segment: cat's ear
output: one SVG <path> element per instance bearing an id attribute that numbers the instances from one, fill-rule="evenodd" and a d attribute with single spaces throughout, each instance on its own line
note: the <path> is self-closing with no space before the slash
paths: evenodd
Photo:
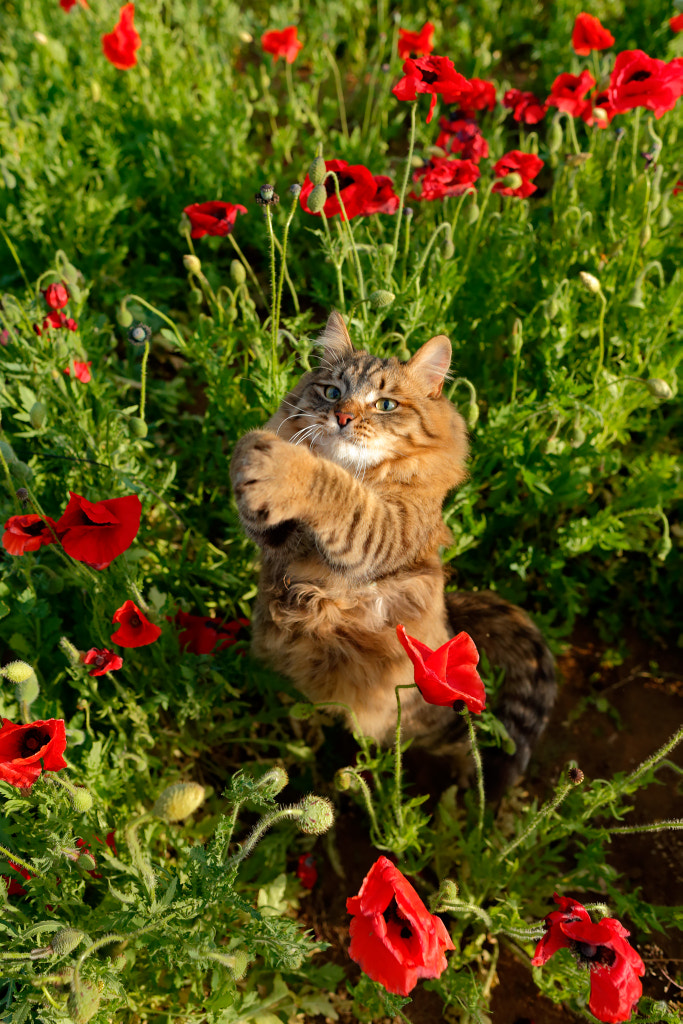
<path id="1" fill-rule="evenodd" d="M 439 335 L 432 338 L 427 342 L 412 356 L 407 365 L 426 389 L 429 397 L 439 397 L 450 366 L 452 351 L 450 340 L 445 335 Z"/>
<path id="2" fill-rule="evenodd" d="M 341 361 L 343 357 L 351 354 L 354 350 L 344 319 L 338 312 L 333 311 L 329 316 L 324 330 L 315 343 L 324 349 L 324 358 L 333 363 Z"/>

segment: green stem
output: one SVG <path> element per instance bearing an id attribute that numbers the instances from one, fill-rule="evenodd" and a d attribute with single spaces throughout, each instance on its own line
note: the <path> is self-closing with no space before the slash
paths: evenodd
<path id="1" fill-rule="evenodd" d="M 566 797 L 570 790 L 574 788 L 574 784 L 571 781 L 563 785 L 552 800 L 551 800 L 537 811 L 531 822 L 521 834 L 501 851 L 498 857 L 498 862 L 505 860 L 514 849 L 515 849 L 531 835 L 536 830 L 543 820 L 549 816 L 562 802 Z"/>
<path id="2" fill-rule="evenodd" d="M 145 346 L 141 362 L 141 384 L 139 408 L 139 417 L 144 423 L 145 419 L 146 388 L 147 366 L 150 350 L 150 344 L 149 339 L 145 342 Z"/>
<path id="3" fill-rule="evenodd" d="M 277 325 L 276 321 L 277 287 L 275 252 L 275 243 L 270 206 L 266 205 L 264 209 L 269 237 L 270 245 L 271 300 L 271 385 L 272 389 L 271 394 L 275 395 L 277 372 Z"/>
<path id="4" fill-rule="evenodd" d="M 7 484 L 8 491 L 12 496 L 15 506 L 19 513 L 21 512 L 21 505 L 18 498 L 16 496 L 16 486 L 12 478 L 8 465 L 1 447 L 0 448 L 0 462 L 2 465 Z M 0 436 L 4 433 L 0 430 Z"/>
<path id="5" fill-rule="evenodd" d="M 466 722 L 469 734 L 473 760 L 474 760 L 478 793 L 478 823 L 477 827 L 480 836 L 482 836 L 485 806 L 485 794 L 484 789 L 483 766 L 482 761 L 476 738 L 474 727 L 469 709 L 466 706 L 461 713 Z"/>
<path id="6" fill-rule="evenodd" d="M 249 262 L 231 233 L 227 236 L 229 241 L 243 265 L 252 282 L 256 287 L 264 305 L 268 304 L 266 296 Z"/>
<path id="7" fill-rule="evenodd" d="M 417 267 L 410 279 L 406 287 L 406 291 L 410 289 L 416 280 L 420 277 L 432 249 L 438 236 L 442 231 L 446 231 L 447 239 L 452 242 L 452 230 L 450 222 L 445 221 L 437 227 L 433 233 L 423 252 Z"/>
<path id="8" fill-rule="evenodd" d="M 152 305 L 143 298 L 135 294 L 131 293 L 124 298 L 124 305 L 129 300 L 134 300 L 158 316 L 171 327 L 178 343 L 181 348 L 186 348 L 186 344 L 182 336 L 179 332 L 174 322 L 157 308 Z"/>
<path id="9" fill-rule="evenodd" d="M 389 848 L 381 845 L 383 838 L 377 819 L 370 790 L 368 784 L 359 772 L 351 767 L 343 769 L 355 778 L 363 795 L 366 807 L 371 823 L 371 839 L 374 845 L 380 848 Z"/>
<path id="10" fill-rule="evenodd" d="M 337 94 L 342 131 L 345 141 L 349 142 L 349 136 L 343 88 L 340 71 L 337 63 L 330 49 L 325 44 L 323 51 L 332 68 Z"/>
<path id="11" fill-rule="evenodd" d="M 637 170 L 636 166 L 640 124 L 641 110 L 640 106 L 635 108 L 635 115 L 633 119 L 633 134 L 631 158 L 631 172 L 632 178 L 636 176 Z"/>
<path id="12" fill-rule="evenodd" d="M 670 820 L 639 826 L 624 826 L 609 828 L 607 831 L 611 834 L 627 834 L 662 831 L 668 829 L 678 830 L 683 828 L 683 819 L 670 819 Z"/>
<path id="13" fill-rule="evenodd" d="M 478 917 L 486 923 L 488 929 L 492 929 L 493 925 L 492 921 L 489 915 L 478 905 L 458 900 L 453 902 L 446 902 L 439 905 L 439 911 L 444 911 L 455 914 L 470 913 Z"/>
<path id="14" fill-rule="evenodd" d="M 594 376 L 594 388 L 597 388 L 604 362 L 605 349 L 604 336 L 604 322 L 607 304 L 607 300 L 601 290 L 598 294 L 601 303 L 601 307 L 599 316 L 598 335 L 599 346 L 597 367 Z"/>
<path id="15" fill-rule="evenodd" d="M 341 311 L 345 312 L 345 300 L 343 284 L 343 279 L 341 271 L 342 264 L 335 259 L 334 254 L 332 238 L 328 220 L 323 208 L 321 213 L 329 249 L 330 253 L 330 258 L 335 268 L 337 280 L 338 294 Z"/>
<path id="16" fill-rule="evenodd" d="M 349 240 L 358 282 L 359 300 L 361 301 L 365 299 L 365 292 L 364 279 L 358 251 L 356 245 L 355 240 L 346 211 L 339 187 L 339 180 L 337 174 L 332 171 L 327 171 L 325 178 L 331 177 L 334 183 L 336 196 L 340 207 L 341 213 L 342 230 L 346 230 Z M 367 310 L 362 306 L 363 317 L 367 320 Z"/>
<path id="17" fill-rule="evenodd" d="M 280 319 L 282 296 L 285 277 L 287 272 L 286 261 L 289 230 L 298 204 L 298 197 L 296 194 L 293 199 L 283 232 L 281 252 L 281 258 L 280 273 L 277 288 L 275 311 L 275 328 L 277 333 Z M 299 306 L 294 291 L 292 293 L 295 300 L 295 305 Z"/>
<path id="18" fill-rule="evenodd" d="M 154 898 L 154 893 L 156 882 L 155 874 L 148 859 L 143 856 L 137 835 L 137 830 L 140 825 L 152 820 L 152 816 L 148 811 L 131 820 L 124 828 L 124 839 L 129 850 L 132 862 L 138 871 L 151 897 Z"/>
<path id="19" fill-rule="evenodd" d="M 16 250 L 9 236 L 2 225 L 0 223 L 0 232 L 12 255 L 24 281 L 26 287 L 30 290 L 31 286 L 25 272 Z"/>
<path id="20" fill-rule="evenodd" d="M 33 876 L 42 878 L 46 877 L 43 872 L 40 871 L 27 861 L 12 852 L 3 846 L 0 846 L 0 856 L 2 856 L 9 861 L 17 864 L 25 869 Z"/>
<path id="21" fill-rule="evenodd" d="M 295 120 L 301 120 L 301 114 L 294 90 L 292 67 L 290 63 L 286 61 L 285 64 L 285 74 L 288 93 L 293 116 Z"/>
<path id="22" fill-rule="evenodd" d="M 411 120 L 410 124 L 409 147 L 404 176 L 399 197 L 399 206 L 396 215 L 396 221 L 393 244 L 393 249 L 387 279 L 390 284 L 398 252 L 400 233 L 406 194 L 411 171 L 416 132 L 416 121 L 417 101 L 412 101 L 410 114 Z"/>
<path id="23" fill-rule="evenodd" d="M 402 711 L 399 691 L 404 688 L 414 689 L 416 684 L 410 684 L 406 685 L 399 685 L 394 688 L 397 708 L 395 738 L 394 761 L 394 810 L 397 827 L 400 833 L 403 828 L 403 819 L 401 798 L 402 794 L 401 782 L 402 770 L 401 731 L 401 715 Z"/>
<path id="24" fill-rule="evenodd" d="M 296 806 L 290 808 L 280 809 L 262 817 L 241 846 L 239 851 L 227 861 L 226 867 L 233 868 L 243 861 L 253 850 L 265 833 L 277 822 L 287 819 L 294 819 L 301 816 L 301 807 Z"/>
<path id="25" fill-rule="evenodd" d="M 683 726 L 678 729 L 662 747 L 647 759 L 623 781 L 626 786 L 632 783 L 652 767 L 653 767 L 660 761 L 683 740 Z"/>

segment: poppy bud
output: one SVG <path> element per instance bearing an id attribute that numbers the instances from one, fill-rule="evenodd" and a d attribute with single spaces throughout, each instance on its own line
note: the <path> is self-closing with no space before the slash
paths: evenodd
<path id="1" fill-rule="evenodd" d="M 346 769 L 339 769 L 335 774 L 333 779 L 335 787 L 339 792 L 353 791 L 359 789 L 359 783 L 354 773 Z"/>
<path id="2" fill-rule="evenodd" d="M 316 710 L 315 705 L 302 702 L 297 702 L 289 707 L 288 710 L 289 716 L 296 721 L 305 720 L 313 716 Z"/>
<path id="3" fill-rule="evenodd" d="M 202 271 L 201 262 L 196 255 L 188 254 L 183 256 L 183 263 L 185 268 L 188 272 L 200 275 Z"/>
<path id="4" fill-rule="evenodd" d="M 50 943 L 51 948 L 53 953 L 60 956 L 67 955 L 73 951 L 81 942 L 85 938 L 85 934 L 79 930 L 71 928 L 64 928 L 55 933 Z"/>
<path id="5" fill-rule="evenodd" d="M 465 413 L 465 420 L 469 429 L 473 429 L 479 419 L 480 413 L 479 407 L 474 398 L 471 398 Z"/>
<path id="6" fill-rule="evenodd" d="M 502 179 L 500 183 L 502 187 L 515 190 L 520 188 L 523 183 L 523 178 L 519 172 L 513 171 L 508 174 Z"/>
<path id="7" fill-rule="evenodd" d="M 230 273 L 233 280 L 238 286 L 246 282 L 246 271 L 242 263 L 238 259 L 233 259 L 230 265 Z"/>
<path id="8" fill-rule="evenodd" d="M 513 325 L 510 347 L 513 355 L 517 356 L 521 351 L 523 344 L 523 328 L 522 321 L 518 318 L 516 318 Z"/>
<path id="9" fill-rule="evenodd" d="M 132 417 L 129 421 L 129 431 L 132 438 L 137 439 L 142 439 L 146 437 L 148 432 L 146 421 L 138 417 Z"/>
<path id="10" fill-rule="evenodd" d="M 593 108 L 593 116 L 595 121 L 607 124 L 609 119 L 606 111 L 601 106 L 597 106 Z"/>
<path id="11" fill-rule="evenodd" d="M 253 36 L 249 32 L 245 30 L 238 31 L 238 38 L 247 45 L 253 42 Z"/>
<path id="12" fill-rule="evenodd" d="M 308 173 L 309 178 L 312 184 L 315 186 L 323 184 L 326 172 L 326 166 L 325 161 L 322 156 L 316 156 L 309 168 Z"/>
<path id="13" fill-rule="evenodd" d="M 553 295 L 545 304 L 545 308 L 546 314 L 550 320 L 554 319 L 558 314 L 560 310 L 560 305 L 555 295 Z"/>
<path id="14" fill-rule="evenodd" d="M 655 168 L 651 180 L 650 203 L 649 205 L 651 210 L 655 210 L 661 199 L 661 185 L 664 169 L 663 164 L 658 164 Z"/>
<path id="15" fill-rule="evenodd" d="M 647 388 L 651 395 L 663 400 L 669 400 L 673 395 L 673 391 L 666 381 L 660 378 L 650 378 L 645 382 Z"/>
<path id="16" fill-rule="evenodd" d="M 469 226 L 473 224 L 478 220 L 480 213 L 480 209 L 475 199 L 465 207 L 462 214 L 465 224 Z"/>
<path id="17" fill-rule="evenodd" d="M 561 124 L 556 116 L 552 121 L 548 131 L 546 140 L 549 153 L 553 154 L 558 152 L 561 148 L 564 140 L 564 136 Z"/>
<path id="18" fill-rule="evenodd" d="M 73 787 L 73 791 L 69 793 L 71 800 L 72 806 L 77 813 L 86 813 L 93 808 L 93 798 L 90 792 L 85 787 Z"/>
<path id="19" fill-rule="evenodd" d="M 37 430 L 43 427 L 46 420 L 46 407 L 40 401 L 36 401 L 31 408 L 29 415 L 29 419 L 32 427 Z"/>
<path id="20" fill-rule="evenodd" d="M 572 444 L 572 447 L 577 448 L 581 446 L 586 439 L 586 432 L 582 429 L 579 416 L 574 421 Z"/>
<path id="21" fill-rule="evenodd" d="M 663 229 L 667 227 L 671 222 L 673 218 L 673 215 L 668 207 L 668 196 L 666 196 L 662 203 L 659 216 L 659 227 Z"/>
<path id="22" fill-rule="evenodd" d="M 318 835 L 322 834 L 330 828 L 334 821 L 334 809 L 332 803 L 326 798 L 310 795 L 305 797 L 298 806 L 300 813 L 298 817 L 298 826 L 301 831 L 307 834 Z"/>
<path id="23" fill-rule="evenodd" d="M 446 903 L 455 903 L 458 899 L 459 890 L 457 885 L 452 879 L 444 879 L 439 888 L 436 905 L 440 906 Z"/>
<path id="24" fill-rule="evenodd" d="M 451 239 L 452 238 L 447 238 L 444 242 L 442 246 L 442 253 L 445 260 L 449 260 L 454 256 L 455 252 L 455 248 Z"/>
<path id="25" fill-rule="evenodd" d="M 285 769 L 279 766 L 276 766 L 264 774 L 258 781 L 257 785 L 263 794 L 267 796 L 274 797 L 282 791 L 287 785 L 289 781 L 289 776 Z"/>
<path id="26" fill-rule="evenodd" d="M 585 271 L 580 271 L 578 277 L 585 289 L 593 294 L 599 294 L 601 291 L 601 285 L 599 280 L 593 275 Z"/>
<path id="27" fill-rule="evenodd" d="M 327 192 L 324 185 L 320 184 L 315 186 L 308 197 L 307 204 L 310 212 L 316 214 L 321 212 L 327 200 Z"/>
<path id="28" fill-rule="evenodd" d="M 191 815 L 203 802 L 205 795 L 204 787 L 196 783 L 178 783 L 166 788 L 157 799 L 151 812 L 154 816 L 169 822 L 177 822 Z"/>
<path id="29" fill-rule="evenodd" d="M 646 223 L 642 229 L 640 235 L 640 247 L 645 248 L 651 239 L 652 231 L 649 223 Z"/>
<path id="30" fill-rule="evenodd" d="M 147 343 L 151 336 L 151 329 L 147 324 L 137 321 L 131 326 L 128 333 L 128 341 L 135 345 L 141 345 Z"/>
<path id="31" fill-rule="evenodd" d="M 9 663 L 0 669 L 0 673 L 11 682 L 17 685 L 27 682 L 34 676 L 34 671 L 31 666 L 25 662 L 17 660 Z"/>
<path id="32" fill-rule="evenodd" d="M 120 304 L 117 310 L 116 317 L 117 323 L 122 327 L 127 328 L 131 326 L 133 322 L 133 317 L 127 308 L 124 300 Z"/>
<path id="33" fill-rule="evenodd" d="M 74 983 L 69 994 L 66 1005 L 67 1011 L 74 1024 L 85 1024 L 98 1012 L 100 1001 L 100 993 L 94 984 L 79 979 L 76 983 L 76 977 L 74 977 Z"/>
<path id="34" fill-rule="evenodd" d="M 90 853 L 84 852 L 79 855 L 76 862 L 76 866 L 83 871 L 88 872 L 96 869 L 96 860 Z"/>
<path id="35" fill-rule="evenodd" d="M 121 973 L 128 965 L 128 958 L 124 952 L 120 951 L 110 957 L 109 968 L 116 973 Z"/>
<path id="36" fill-rule="evenodd" d="M 625 303 L 634 308 L 644 309 L 645 307 L 643 291 L 643 279 L 640 275 L 636 280 L 629 296 Z"/>
<path id="37" fill-rule="evenodd" d="M 388 306 L 392 304 L 396 298 L 395 294 L 387 290 L 380 289 L 371 293 L 368 300 L 371 308 L 374 309 L 380 309 Z"/>

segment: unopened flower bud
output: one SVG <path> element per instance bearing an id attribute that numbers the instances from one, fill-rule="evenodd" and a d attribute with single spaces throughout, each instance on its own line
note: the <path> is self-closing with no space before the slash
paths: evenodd
<path id="1" fill-rule="evenodd" d="M 478 220 L 480 213 L 480 209 L 475 200 L 465 206 L 462 214 L 465 224 L 469 226 L 473 224 Z"/>
<path id="2" fill-rule="evenodd" d="M 29 414 L 29 419 L 32 427 L 37 430 L 43 427 L 46 420 L 46 407 L 42 402 L 36 401 L 31 408 Z"/>
<path id="3" fill-rule="evenodd" d="M 593 109 L 593 117 L 596 122 L 603 124 L 607 124 L 609 120 L 609 117 L 606 110 L 600 106 L 595 106 Z"/>
<path id="4" fill-rule="evenodd" d="M 50 943 L 53 953 L 60 956 L 69 954 L 79 945 L 85 936 L 83 932 L 79 930 L 71 928 L 64 928 L 55 933 Z"/>
<path id="5" fill-rule="evenodd" d="M 673 215 L 669 209 L 668 204 L 668 195 L 663 199 L 658 219 L 659 227 L 663 229 L 667 227 L 671 222 L 673 218 Z"/>
<path id="6" fill-rule="evenodd" d="M 122 327 L 126 328 L 130 327 L 133 322 L 133 317 L 123 302 L 122 302 L 117 309 L 116 318 L 118 324 Z"/>
<path id="7" fill-rule="evenodd" d="M 335 774 L 333 779 L 335 787 L 339 792 L 343 792 L 357 790 L 360 785 L 357 778 L 353 772 L 343 768 L 338 770 Z"/>
<path id="8" fill-rule="evenodd" d="M 315 186 L 309 195 L 307 201 L 307 205 L 310 212 L 316 214 L 321 212 L 327 200 L 327 192 L 324 184 L 320 184 Z"/>
<path id="9" fill-rule="evenodd" d="M 197 256 L 192 254 L 187 254 L 183 256 L 183 263 L 185 268 L 188 272 L 200 275 L 202 271 L 201 262 Z"/>
<path id="10" fill-rule="evenodd" d="M 244 30 L 240 30 L 238 33 L 238 38 L 247 45 L 253 42 L 253 37 L 248 31 Z"/>
<path id="11" fill-rule="evenodd" d="M 439 887 L 438 896 L 438 901 L 440 904 L 447 903 L 455 903 L 458 899 L 458 887 L 455 881 L 448 879 L 444 879 Z"/>
<path id="12" fill-rule="evenodd" d="M 66 1009 L 74 1024 L 86 1024 L 97 1013 L 100 1003 L 100 994 L 97 988 L 93 983 L 79 979 L 75 979 L 67 1000 Z"/>
<path id="13" fill-rule="evenodd" d="M 447 238 L 444 242 L 442 246 L 442 254 L 444 259 L 447 260 L 451 259 L 455 253 L 455 248 L 451 238 Z"/>
<path id="14" fill-rule="evenodd" d="M 510 346 L 512 354 L 516 356 L 521 352 L 523 344 L 523 328 L 522 321 L 518 318 L 516 318 L 513 324 Z"/>
<path id="15" fill-rule="evenodd" d="M 316 156 L 309 168 L 308 173 L 309 178 L 313 185 L 315 186 L 323 184 L 326 172 L 326 166 L 325 161 L 322 156 Z"/>
<path id="16" fill-rule="evenodd" d="M 18 685 L 29 681 L 35 674 L 33 668 L 25 662 L 17 660 L 9 663 L 0 669 L 0 673 L 11 682 Z"/>
<path id="17" fill-rule="evenodd" d="M 480 414 L 479 406 L 476 401 L 472 398 L 467 407 L 465 414 L 465 420 L 469 429 L 473 429 L 478 421 Z"/>
<path id="18" fill-rule="evenodd" d="M 288 707 L 289 716 L 296 721 L 308 719 L 314 715 L 316 710 L 315 705 L 303 702 L 298 702 Z"/>
<path id="19" fill-rule="evenodd" d="M 601 285 L 599 280 L 595 276 L 588 272 L 584 271 L 580 271 L 578 277 L 585 289 L 593 294 L 599 294 L 601 291 Z"/>
<path id="20" fill-rule="evenodd" d="M 547 134 L 547 146 L 548 150 L 551 154 L 556 153 L 560 150 L 563 144 L 564 138 L 562 127 L 557 116 L 552 121 Z"/>
<path id="21" fill-rule="evenodd" d="M 300 802 L 299 807 L 301 813 L 297 820 L 298 828 L 306 834 L 318 835 L 328 831 L 334 821 L 334 809 L 332 803 L 324 797 L 309 795 Z"/>
<path id="22" fill-rule="evenodd" d="M 640 234 L 640 247 L 645 248 L 651 239 L 652 231 L 649 223 L 646 223 L 643 227 Z"/>
<path id="23" fill-rule="evenodd" d="M 135 345 L 141 345 L 147 343 L 151 336 L 151 328 L 146 324 L 138 321 L 132 324 L 128 333 L 128 338 L 129 342 Z"/>
<path id="24" fill-rule="evenodd" d="M 90 792 L 84 787 L 75 787 L 69 794 L 73 808 L 78 813 L 86 813 L 93 808 L 93 798 Z"/>
<path id="25" fill-rule="evenodd" d="M 92 854 L 88 852 L 84 852 L 79 855 L 76 862 L 76 866 L 83 871 L 87 872 L 95 870 L 96 866 L 96 861 Z"/>
<path id="26" fill-rule="evenodd" d="M 577 448 L 583 444 L 587 436 L 581 425 L 580 419 L 578 415 L 574 422 L 572 441 L 572 447 Z"/>
<path id="27" fill-rule="evenodd" d="M 148 433 L 147 423 L 139 417 L 131 417 L 129 421 L 129 431 L 132 438 L 139 439 L 144 439 Z"/>
<path id="28" fill-rule="evenodd" d="M 232 259 L 230 266 L 230 273 L 233 280 L 238 286 L 246 282 L 246 271 L 242 263 L 237 259 Z"/>
<path id="29" fill-rule="evenodd" d="M 289 781 L 289 776 L 285 769 L 279 766 L 275 766 L 263 775 L 258 781 L 257 786 L 263 794 L 270 797 L 274 797 L 282 791 L 287 785 Z"/>
<path id="30" fill-rule="evenodd" d="M 669 400 L 673 395 L 673 391 L 667 382 L 660 378 L 651 378 L 646 381 L 646 386 L 651 395 L 662 400 Z"/>
<path id="31" fill-rule="evenodd" d="M 154 816 L 169 822 L 181 821 L 196 811 L 205 799 L 205 788 L 197 783 L 178 783 L 165 789 L 157 799 L 151 812 Z"/>
<path id="32" fill-rule="evenodd" d="M 560 310 L 560 305 L 555 295 L 552 295 L 545 304 L 545 308 L 546 314 L 550 320 L 554 319 L 558 314 Z"/>
<path id="33" fill-rule="evenodd" d="M 372 309 L 378 309 L 386 307 L 392 304 L 396 298 L 395 294 L 387 290 L 379 289 L 370 294 L 369 299 L 369 304 Z"/>
<path id="34" fill-rule="evenodd" d="M 513 171 L 503 177 L 500 183 L 502 187 L 517 190 L 522 186 L 523 182 L 522 176 L 519 172 Z"/>

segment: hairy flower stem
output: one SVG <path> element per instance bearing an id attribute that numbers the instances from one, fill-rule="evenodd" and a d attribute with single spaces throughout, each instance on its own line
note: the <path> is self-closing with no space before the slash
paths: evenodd
<path id="1" fill-rule="evenodd" d="M 341 312 L 345 311 L 345 300 L 343 284 L 343 279 L 341 271 L 342 263 L 336 260 L 334 256 L 333 244 L 328 219 L 323 209 L 321 214 L 330 254 L 330 259 L 334 266 L 336 274 L 339 300 Z"/>
<path id="2" fill-rule="evenodd" d="M 145 419 L 146 388 L 147 366 L 150 350 L 150 340 L 146 340 L 141 362 L 141 383 L 139 409 L 139 417 L 144 423 Z"/>
<path id="3" fill-rule="evenodd" d="M 234 868 L 249 856 L 265 833 L 277 822 L 288 819 L 295 819 L 302 816 L 302 809 L 298 806 L 287 808 L 281 808 L 262 817 L 241 846 L 238 852 L 231 857 L 226 863 L 226 868 Z"/>
<path id="4" fill-rule="evenodd" d="M 461 713 L 467 725 L 470 740 L 472 755 L 475 767 L 478 795 L 478 823 L 477 827 L 480 837 L 483 831 L 483 826 L 485 806 L 485 799 L 483 769 L 482 761 L 477 741 L 473 722 L 469 710 L 466 706 Z"/>
<path id="5" fill-rule="evenodd" d="M 640 107 L 636 107 L 632 124 L 633 136 L 632 141 L 631 164 L 631 175 L 635 178 L 637 171 L 637 157 L 639 134 L 640 127 L 641 109 Z"/>
<path id="6" fill-rule="evenodd" d="M 664 759 L 683 739 L 683 726 L 681 726 L 662 747 L 647 759 L 624 780 L 625 785 L 632 783 L 651 768 Z"/>
<path id="7" fill-rule="evenodd" d="M 336 195 L 341 211 L 341 219 L 343 227 L 347 231 L 357 277 L 359 294 L 359 299 L 362 300 L 366 297 L 365 292 L 364 279 L 358 251 L 356 245 L 355 240 L 341 195 L 339 185 L 339 180 L 337 174 L 332 171 L 328 171 L 325 176 L 325 181 L 329 176 L 333 179 Z M 367 311 L 363 306 L 362 310 L 364 319 L 367 320 Z"/>
<path id="8" fill-rule="evenodd" d="M 283 232 L 282 245 L 278 246 L 280 253 L 280 271 L 277 289 L 275 312 L 275 323 L 276 333 L 279 328 L 283 288 L 285 278 L 287 279 L 297 313 L 299 312 L 299 305 L 297 295 L 288 273 L 286 261 L 289 230 L 298 204 L 298 196 L 294 196 L 284 228 Z"/>
<path id="9" fill-rule="evenodd" d="M 157 308 L 152 305 L 140 296 L 131 293 L 126 295 L 122 303 L 124 307 L 129 300 L 133 300 L 152 312 L 170 326 L 179 345 L 183 349 L 187 348 L 185 342 L 182 336 L 179 332 L 174 322 Z"/>
<path id="10" fill-rule="evenodd" d="M 488 929 L 492 929 L 493 925 L 491 918 L 480 906 L 467 902 L 458 900 L 456 901 L 439 903 L 437 907 L 438 912 L 447 912 L 455 914 L 464 914 L 468 913 L 478 917 L 483 920 Z"/>
<path id="11" fill-rule="evenodd" d="M 327 45 L 323 45 L 323 51 L 331 66 L 334 78 L 338 101 L 342 131 L 345 141 L 349 142 L 349 136 L 345 104 L 342 80 L 338 65 L 331 51 Z"/>
<path id="12" fill-rule="evenodd" d="M 598 327 L 598 361 L 596 370 L 594 376 L 594 388 L 597 388 L 603 368 L 605 351 L 604 334 L 604 322 L 607 304 L 607 301 L 602 291 L 597 292 L 601 304 Z"/>
<path id="13" fill-rule="evenodd" d="M 401 803 L 402 789 L 401 783 L 402 773 L 401 727 L 401 702 L 399 692 L 402 689 L 415 689 L 415 684 L 403 684 L 395 687 L 395 695 L 397 707 L 395 738 L 394 761 L 394 810 L 396 822 L 399 832 L 401 832 L 403 825 L 402 802 Z"/>
<path id="14" fill-rule="evenodd" d="M 364 799 L 365 805 L 371 824 L 371 839 L 374 845 L 379 849 L 389 849 L 381 844 L 383 839 L 372 800 L 372 796 L 368 784 L 359 772 L 352 767 L 348 767 L 343 770 L 353 776 L 358 783 Z"/>
<path id="15" fill-rule="evenodd" d="M 499 863 L 505 860 L 510 854 L 515 849 L 526 840 L 529 836 L 533 834 L 544 819 L 548 817 L 562 802 L 570 791 L 575 786 L 571 781 L 566 783 L 561 787 L 553 798 L 539 809 L 534 816 L 531 822 L 523 832 L 500 852 L 497 859 Z"/>
<path id="16" fill-rule="evenodd" d="M 267 306 L 267 298 L 249 262 L 231 233 L 229 234 L 228 239 L 257 290 L 265 306 Z"/>
<path id="17" fill-rule="evenodd" d="M 142 824 L 152 820 L 152 816 L 148 811 L 130 821 L 124 828 L 124 838 L 130 853 L 132 862 L 138 871 L 150 895 L 154 900 L 154 895 L 156 880 L 155 874 L 148 859 L 143 855 L 137 835 L 137 829 Z"/>
<path id="18" fill-rule="evenodd" d="M 397 255 L 406 194 L 411 171 L 416 132 L 416 121 L 417 101 L 412 101 L 410 105 L 410 124 L 409 147 L 404 176 L 399 197 L 399 205 L 396 214 L 396 220 L 393 244 L 393 250 L 386 281 L 390 285 Z"/>
<path id="19" fill-rule="evenodd" d="M 479 215 L 476 221 L 469 244 L 462 271 L 463 279 L 466 279 L 467 271 L 476 247 L 482 225 L 484 221 L 484 215 L 488 205 L 496 179 L 490 182 L 485 191 L 481 205 Z"/>
<path id="20" fill-rule="evenodd" d="M 0 232 L 5 242 L 11 253 L 25 283 L 26 287 L 30 292 L 31 286 L 19 257 L 17 252 L 10 238 L 0 223 Z"/>
<path id="21" fill-rule="evenodd" d="M 301 110 L 298 103 L 295 93 L 294 88 L 292 68 L 290 63 L 285 60 L 285 75 L 289 101 L 292 109 L 292 113 L 295 120 L 301 120 L 302 118 Z"/>
<path id="22" fill-rule="evenodd" d="M 12 496 L 15 506 L 15 507 L 19 513 L 21 510 L 21 506 L 19 500 L 16 496 L 16 487 L 12 478 L 8 465 L 1 447 L 0 448 L 0 462 L 2 465 L 6 481 L 8 493 Z"/>
<path id="23" fill-rule="evenodd" d="M 451 224 L 445 221 L 436 228 L 432 235 L 423 252 L 417 267 L 410 279 L 405 289 L 407 292 L 420 277 L 432 249 L 439 234 L 445 230 L 447 242 L 452 242 L 452 231 Z"/>
<path id="24" fill-rule="evenodd" d="M 0 856 L 4 857 L 7 860 L 17 864 L 30 872 L 31 875 L 38 877 L 45 877 L 43 873 L 36 868 L 29 862 L 12 852 L 3 846 L 0 846 Z"/>
<path id="25" fill-rule="evenodd" d="M 271 206 L 265 206 L 264 210 L 270 244 L 271 303 L 271 396 L 275 395 L 278 362 L 277 355 L 277 326 L 276 317 L 277 295 L 277 285 L 275 251 L 275 241 L 272 223 Z"/>

